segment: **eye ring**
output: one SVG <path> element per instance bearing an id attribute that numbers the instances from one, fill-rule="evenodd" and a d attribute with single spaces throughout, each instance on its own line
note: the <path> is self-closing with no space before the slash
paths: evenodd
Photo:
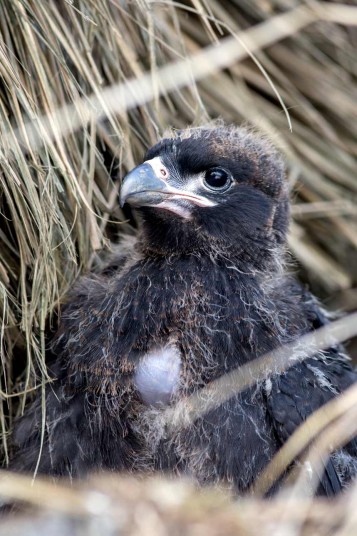
<path id="1" fill-rule="evenodd" d="M 233 181 L 231 174 L 223 168 L 217 167 L 212 167 L 205 171 L 203 182 L 204 186 L 208 189 L 212 191 L 223 192 L 229 189 Z"/>

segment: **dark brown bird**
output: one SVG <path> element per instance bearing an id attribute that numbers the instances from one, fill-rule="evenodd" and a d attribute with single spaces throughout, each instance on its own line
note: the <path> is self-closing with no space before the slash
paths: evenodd
<path id="1" fill-rule="evenodd" d="M 142 219 L 137 241 L 125 249 L 128 256 L 106 274 L 82 278 L 69 295 L 51 349 L 55 357 L 51 369 L 57 380 L 47 387 L 43 449 L 40 456 L 42 414 L 40 400 L 35 401 L 18 425 L 14 437 L 17 450 L 12 466 L 20 471 L 33 472 L 37 463 L 40 472 L 55 475 L 82 476 L 93 470 L 161 471 L 189 475 L 202 484 L 228 482 L 239 492 L 247 490 L 286 440 L 311 413 L 355 382 L 357 377 L 341 348 L 336 346 L 295 364 L 284 374 L 271 376 L 268 382 L 259 383 L 203 415 L 191 427 L 174 430 L 164 420 L 165 408 L 195 392 L 224 374 L 327 323 L 327 318 L 315 299 L 295 281 L 284 274 L 283 263 L 289 217 L 289 195 L 282 158 L 264 137 L 248 129 L 222 126 L 217 128 L 199 128 L 180 131 L 150 149 L 141 164 L 124 178 L 120 201 L 136 208 Z M 334 494 L 344 487 L 357 472 L 357 446 L 355 440 L 331 455 L 321 479 L 319 493 Z M 295 353 L 302 355 L 298 341 Z"/>

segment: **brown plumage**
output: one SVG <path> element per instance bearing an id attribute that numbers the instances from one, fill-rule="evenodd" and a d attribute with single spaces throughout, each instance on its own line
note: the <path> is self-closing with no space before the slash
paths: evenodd
<path id="1" fill-rule="evenodd" d="M 269 383 L 259 384 L 235 396 L 202 416 L 189 428 L 172 430 L 164 420 L 165 408 L 186 397 L 220 376 L 329 321 L 313 297 L 283 272 L 283 259 L 289 215 L 288 187 L 282 158 L 267 140 L 246 128 L 220 127 L 191 129 L 164 140 L 148 151 L 144 163 L 133 170 L 123 181 L 121 200 L 138 209 L 142 223 L 137 239 L 127 250 L 127 257 L 104 274 L 83 278 L 71 291 L 63 308 L 61 324 L 51 346 L 54 357 L 51 369 L 58 380 L 48 387 L 45 438 L 39 468 L 40 472 L 61 475 L 81 476 L 92 470 L 162 471 L 190 475 L 201 483 L 230 482 L 239 493 L 247 490 L 284 442 L 308 415 L 356 381 L 356 375 L 340 347 L 331 348 L 292 366 L 284 375 L 271 375 Z M 33 471 L 39 457 L 41 430 L 41 409 L 39 401 L 35 401 L 17 427 L 14 440 L 18 449 L 12 466 L 24 471 Z M 337 493 L 356 473 L 356 440 L 329 458 L 318 492 L 329 494 Z M 297 341 L 296 355 L 303 353 Z"/>

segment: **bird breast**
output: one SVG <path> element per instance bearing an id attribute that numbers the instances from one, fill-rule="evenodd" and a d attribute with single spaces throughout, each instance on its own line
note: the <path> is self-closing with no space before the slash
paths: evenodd
<path id="1" fill-rule="evenodd" d="M 171 344 L 155 348 L 141 357 L 134 378 L 134 384 L 145 404 L 154 406 L 165 405 L 169 404 L 173 396 L 179 387 L 181 367 L 181 357 L 178 348 Z"/>

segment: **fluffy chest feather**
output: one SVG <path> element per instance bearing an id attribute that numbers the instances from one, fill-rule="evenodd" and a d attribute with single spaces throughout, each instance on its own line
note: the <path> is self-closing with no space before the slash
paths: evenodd
<path id="1" fill-rule="evenodd" d="M 224 266 L 209 261 L 190 257 L 171 261 L 153 261 L 138 262 L 118 278 L 113 279 L 101 288 L 86 288 L 87 298 L 84 307 L 66 310 L 66 319 L 69 329 L 57 338 L 60 344 L 62 336 L 66 342 L 66 353 L 71 356 L 69 367 L 75 389 L 83 387 L 100 393 L 118 395 L 123 399 L 131 392 L 134 384 L 142 399 L 148 403 L 168 400 L 180 383 L 180 394 L 189 394 L 215 378 L 268 350 L 278 343 L 273 332 L 273 315 L 264 311 L 265 321 L 262 317 L 262 304 L 259 287 L 253 285 L 248 276 L 237 273 L 233 266 Z M 81 345 L 81 353 L 75 352 L 79 341 Z"/>
<path id="2" fill-rule="evenodd" d="M 169 404 L 171 399 L 178 390 L 180 382 L 181 362 L 181 356 L 178 347 L 173 344 L 168 344 L 163 346 L 159 346 L 146 353 L 140 358 L 134 374 L 133 384 L 138 391 L 143 402 L 148 405 L 156 406 Z"/>

